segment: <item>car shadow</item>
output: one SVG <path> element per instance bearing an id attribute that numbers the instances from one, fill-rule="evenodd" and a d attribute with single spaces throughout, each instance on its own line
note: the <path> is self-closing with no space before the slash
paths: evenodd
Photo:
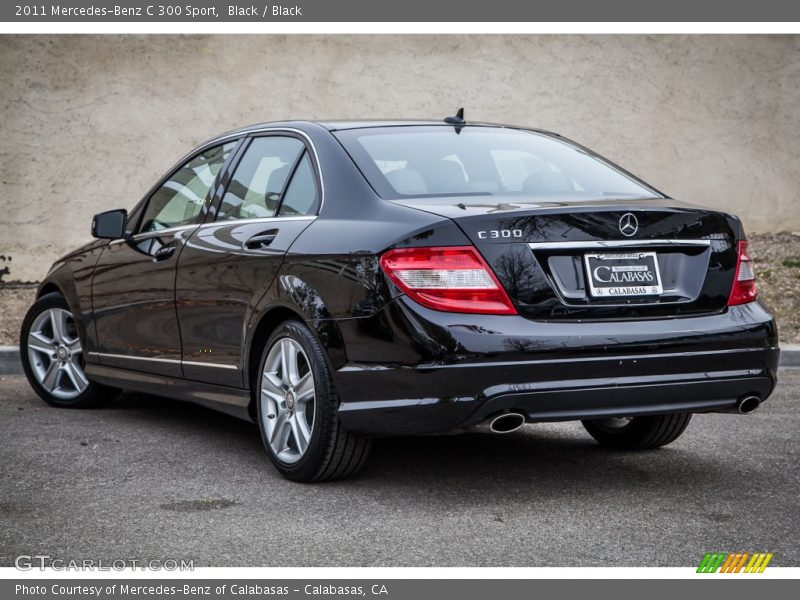
<path id="1" fill-rule="evenodd" d="M 517 493 L 532 494 L 536 496 L 559 495 L 571 489 L 623 488 L 635 484 L 641 493 L 651 487 L 655 494 L 669 493 L 671 488 L 685 488 L 688 481 L 714 487 L 718 484 L 730 485 L 729 465 L 721 464 L 712 456 L 691 451 L 679 441 L 667 448 L 635 452 L 616 451 L 600 447 L 579 425 L 566 423 L 546 426 L 529 425 L 511 434 L 471 433 L 460 435 L 384 438 L 375 440 L 372 453 L 364 470 L 355 478 L 325 485 L 344 488 L 394 487 L 412 494 L 417 490 L 445 485 L 452 492 L 459 490 L 470 494 L 485 489 L 505 486 Z M 246 466 L 258 472 L 263 481 L 283 480 L 267 461 L 256 425 L 197 405 L 149 395 L 126 393 L 106 409 L 117 420 L 189 433 L 199 439 L 214 439 L 213 447 L 207 451 L 232 455 L 213 457 L 222 462 L 227 460 L 246 461 Z"/>
<path id="2" fill-rule="evenodd" d="M 531 424 L 513 433 L 503 435 L 479 433 L 454 436 L 379 439 L 362 478 L 375 480 L 390 479 L 402 483 L 404 476 L 416 481 L 449 482 L 460 479 L 489 481 L 496 485 L 502 482 L 536 487 L 555 482 L 573 485 L 620 486 L 634 482 L 638 485 L 652 484 L 662 490 L 665 483 L 683 485 L 686 478 L 700 472 L 713 479 L 713 470 L 709 473 L 709 465 L 699 457 L 676 446 L 654 450 L 634 452 L 616 451 L 601 447 L 585 431 L 567 423 L 556 426 Z"/>

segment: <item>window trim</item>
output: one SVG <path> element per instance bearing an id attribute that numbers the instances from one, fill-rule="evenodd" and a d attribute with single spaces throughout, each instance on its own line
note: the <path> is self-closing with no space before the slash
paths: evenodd
<path id="1" fill-rule="evenodd" d="M 310 219 L 318 217 L 321 212 L 324 202 L 324 186 L 317 152 L 313 142 L 307 134 L 299 129 L 287 128 L 266 128 L 248 132 L 232 156 L 234 160 L 219 172 L 227 177 L 227 181 L 224 185 L 220 184 L 207 213 L 206 218 L 202 224 L 227 222 L 218 220 L 222 201 L 237 169 L 246 152 L 254 139 L 264 137 L 289 137 L 297 139 L 303 144 L 304 150 L 300 152 L 292 167 L 281 192 L 275 214 L 270 217 L 256 217 L 248 219 L 240 219 L 230 220 L 230 224 L 255 221 L 286 219 L 278 214 L 282 205 L 285 193 L 303 157 L 308 153 L 316 182 L 318 197 L 315 203 L 315 211 L 307 215 L 294 215 L 299 218 Z"/>

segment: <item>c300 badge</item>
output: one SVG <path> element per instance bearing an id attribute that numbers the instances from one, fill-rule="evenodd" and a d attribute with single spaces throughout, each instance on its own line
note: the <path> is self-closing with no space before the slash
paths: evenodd
<path id="1" fill-rule="evenodd" d="M 479 239 L 500 239 L 523 238 L 523 231 L 519 229 L 502 229 L 500 230 L 482 230 L 477 233 Z"/>

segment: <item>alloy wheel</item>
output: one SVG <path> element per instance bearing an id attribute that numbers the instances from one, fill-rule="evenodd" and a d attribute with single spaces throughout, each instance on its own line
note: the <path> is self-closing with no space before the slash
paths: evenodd
<path id="1" fill-rule="evenodd" d="M 89 384 L 84 372 L 83 353 L 73 317 L 69 311 L 58 308 L 53 308 L 44 311 L 37 315 L 32 324 L 27 337 L 27 349 L 30 366 L 37 381 L 48 393 L 59 399 L 70 400 L 75 398 L 85 391 Z"/>
<path id="2" fill-rule="evenodd" d="M 260 393 L 261 413 L 267 440 L 276 457 L 284 463 L 296 463 L 305 453 L 311 440 L 314 424 L 315 402 L 315 389 L 313 376 L 307 356 L 298 342 L 288 336 L 277 340 L 270 349 L 266 358 L 260 380 Z"/>

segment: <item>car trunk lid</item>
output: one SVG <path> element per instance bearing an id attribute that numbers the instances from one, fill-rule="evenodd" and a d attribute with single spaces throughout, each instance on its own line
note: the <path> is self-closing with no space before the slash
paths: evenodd
<path id="1" fill-rule="evenodd" d="M 735 273 L 737 256 L 736 243 L 741 236 L 740 221 L 731 215 L 663 198 L 635 200 L 615 199 L 584 201 L 534 201 L 514 196 L 466 196 L 401 199 L 392 202 L 453 219 L 486 259 L 521 314 L 530 318 L 543 319 L 643 318 L 714 312 L 725 308 Z"/>

